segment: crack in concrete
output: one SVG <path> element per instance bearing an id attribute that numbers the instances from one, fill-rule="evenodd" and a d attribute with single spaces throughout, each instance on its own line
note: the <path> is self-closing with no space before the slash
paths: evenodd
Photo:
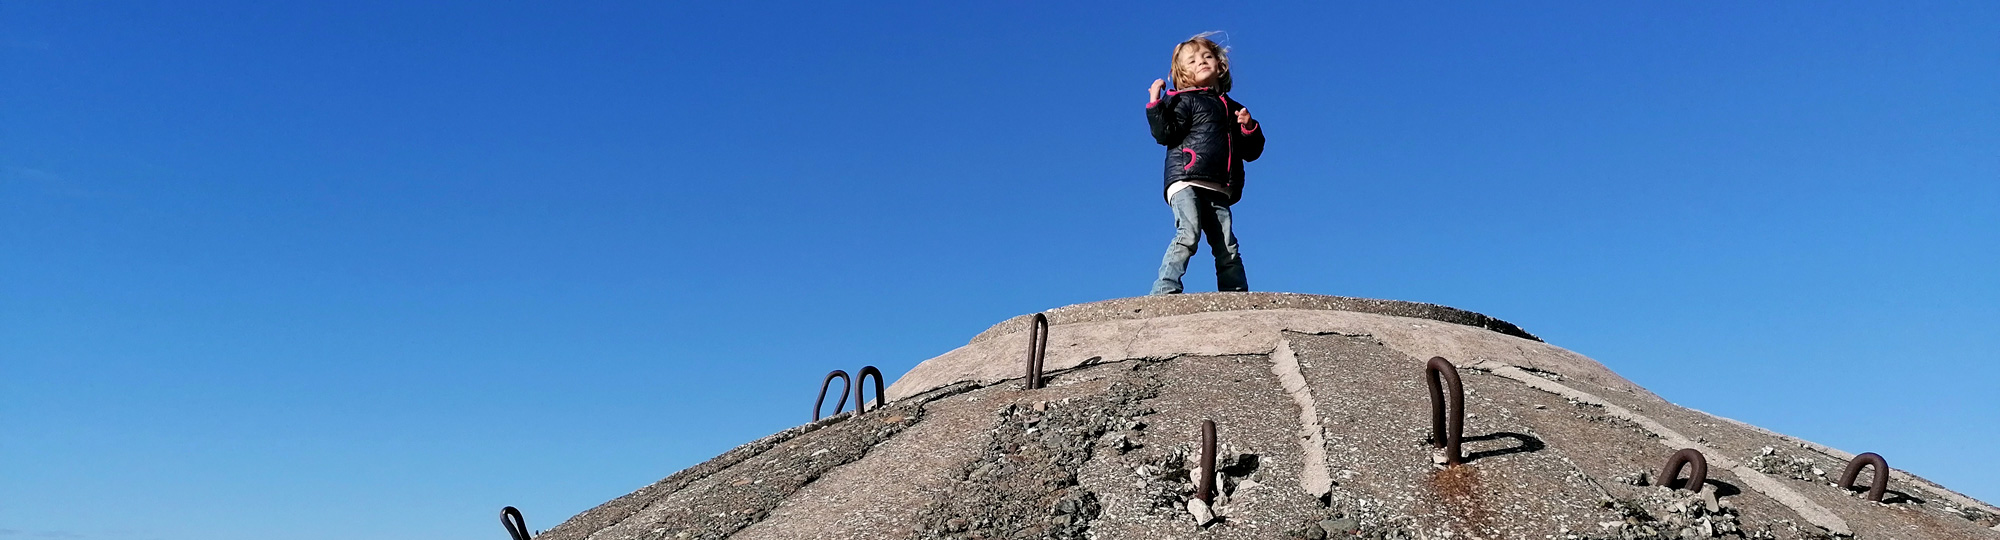
<path id="1" fill-rule="evenodd" d="M 1594 395 L 1535 375 L 1513 365 L 1488 358 L 1466 366 L 1518 381 L 1532 388 L 1584 403 L 1601 407 L 1610 415 L 1633 422 L 1659 436 L 1662 444 L 1674 449 L 1693 448 L 1701 452 L 1713 468 L 1729 470 L 1751 487 L 1791 509 L 1810 522 L 1836 535 L 1852 537 L 1853 532 L 1845 520 L 1766 475 L 1736 462 L 1719 451 L 1685 436 L 1650 418 L 1604 400 Z"/>
<path id="2" fill-rule="evenodd" d="M 1129 334 L 1130 338 L 1125 342 L 1120 350 L 1129 352 L 1135 350 L 1136 344 L 1152 325 L 1152 319 L 1142 319 L 1139 323 L 1139 328 Z"/>
<path id="3" fill-rule="evenodd" d="M 1295 402 L 1300 409 L 1299 418 L 1301 426 L 1298 432 L 1298 442 L 1304 454 L 1304 469 L 1301 473 L 1299 482 L 1302 489 L 1316 498 L 1325 498 L 1331 491 L 1332 481 L 1324 442 L 1325 434 L 1316 403 L 1288 339 L 1280 339 L 1277 347 L 1267 355 L 1273 363 L 1270 370 L 1277 378 L 1282 388 Z"/>

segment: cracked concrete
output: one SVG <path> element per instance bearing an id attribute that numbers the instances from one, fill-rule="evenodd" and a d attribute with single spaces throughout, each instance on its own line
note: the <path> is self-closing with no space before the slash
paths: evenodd
<path id="1" fill-rule="evenodd" d="M 1271 372 L 1277 377 L 1281 387 L 1294 401 L 1299 408 L 1299 422 L 1298 440 L 1305 457 L 1305 464 L 1299 480 L 1301 488 L 1316 498 L 1326 497 L 1332 488 L 1332 480 L 1326 465 L 1325 432 L 1320 420 L 1319 410 L 1289 342 L 1285 340 L 1273 351 Z"/>
<path id="2" fill-rule="evenodd" d="M 1048 388 L 1021 389 L 1027 315 L 1006 320 L 895 380 L 882 409 L 833 417 L 760 439 L 585 512 L 537 537 L 552 540 L 648 540 L 678 538 L 1293 538 L 1633 540 L 1663 538 L 2000 538 L 2000 510 L 1900 470 L 1892 470 L 1891 498 L 1872 504 L 1796 468 L 1837 468 L 1850 454 L 1671 404 L 1583 356 L 1545 343 L 1505 321 L 1441 306 L 1273 293 L 1209 293 L 1082 304 L 1049 310 Z M 1429 461 L 1429 417 L 1421 360 L 1440 355 L 1458 363 L 1466 391 L 1465 465 L 1441 468 Z M 1205 520 L 1189 515 L 1198 426 L 1206 418 L 1218 423 L 1218 497 Z M 1673 447 L 1700 448 L 1711 466 L 1710 479 L 1698 493 L 1649 486 L 1643 479 Z"/>
<path id="3" fill-rule="evenodd" d="M 1742 465 L 1715 449 L 1681 434 L 1648 417 L 1609 403 L 1596 396 L 1529 373 L 1514 366 L 1491 360 L 1485 360 L 1467 367 L 1488 371 L 1520 382 L 1534 388 L 1580 402 L 1600 406 L 1612 415 L 1635 423 L 1659 437 L 1661 444 L 1672 450 L 1691 448 L 1701 451 L 1711 469 L 1726 469 L 1754 488 L 1790 508 L 1812 523 L 1835 535 L 1853 536 L 1852 530 L 1843 519 L 1766 475 Z"/>

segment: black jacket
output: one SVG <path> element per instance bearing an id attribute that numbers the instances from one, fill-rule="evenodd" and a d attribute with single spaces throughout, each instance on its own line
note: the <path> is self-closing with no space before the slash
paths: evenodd
<path id="1" fill-rule="evenodd" d="M 1153 137 L 1158 143 L 1168 147 L 1165 163 L 1163 190 L 1177 182 L 1189 181 L 1226 193 L 1230 204 L 1240 201 L 1244 180 L 1243 163 L 1260 158 L 1266 140 L 1259 121 L 1246 126 L 1238 125 L 1234 112 L 1245 108 L 1224 94 L 1208 88 L 1197 88 L 1170 92 L 1160 100 L 1147 105 L 1147 115 Z"/>

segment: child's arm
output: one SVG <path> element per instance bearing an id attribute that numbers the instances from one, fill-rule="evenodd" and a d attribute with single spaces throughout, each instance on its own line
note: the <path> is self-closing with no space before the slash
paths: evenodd
<path id="1" fill-rule="evenodd" d="M 1260 123 L 1251 117 L 1250 113 L 1246 107 L 1241 107 L 1239 103 L 1231 103 L 1240 107 L 1235 112 L 1238 130 L 1231 136 L 1236 137 L 1235 149 L 1244 161 L 1254 161 L 1260 157 L 1265 145 L 1265 136 Z"/>
<path id="2" fill-rule="evenodd" d="M 1165 85 L 1164 81 L 1156 79 L 1150 89 L 1149 93 L 1152 100 L 1147 105 L 1147 116 L 1153 137 L 1159 144 L 1171 147 L 1178 143 L 1186 136 L 1188 129 L 1173 112 L 1172 100 L 1162 101 L 1161 92 Z"/>

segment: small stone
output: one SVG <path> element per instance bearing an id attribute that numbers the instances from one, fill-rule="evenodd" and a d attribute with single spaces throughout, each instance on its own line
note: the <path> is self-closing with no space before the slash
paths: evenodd
<path id="1" fill-rule="evenodd" d="M 1323 520 L 1316 524 L 1330 534 L 1344 534 L 1351 535 L 1359 529 L 1359 521 L 1351 517 Z"/>
<path id="2" fill-rule="evenodd" d="M 1198 499 L 1190 498 L 1187 503 L 1187 509 L 1193 517 L 1197 526 L 1205 526 L 1213 521 L 1215 517 L 1208 504 Z"/>

